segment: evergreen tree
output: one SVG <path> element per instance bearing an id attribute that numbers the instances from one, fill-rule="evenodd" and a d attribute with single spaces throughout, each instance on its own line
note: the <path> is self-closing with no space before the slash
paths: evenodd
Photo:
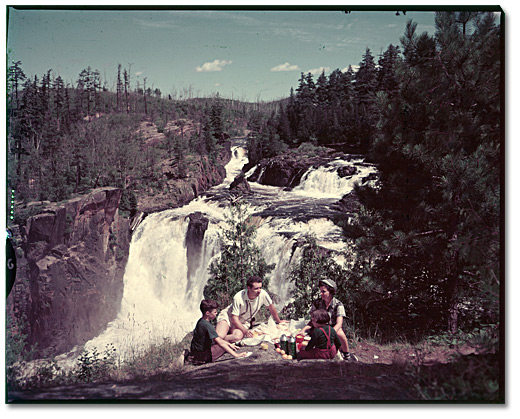
<path id="1" fill-rule="evenodd" d="M 458 328 L 498 322 L 498 294 L 500 227 L 500 104 L 499 65 L 500 61 L 499 30 L 488 15 L 474 17 L 475 31 L 470 35 L 463 30 L 454 13 L 438 13 L 436 17 L 436 33 L 434 39 L 426 34 L 415 35 L 415 25 L 409 22 L 402 41 L 405 60 L 403 68 L 403 83 L 399 94 L 387 100 L 380 123 L 380 131 L 371 150 L 371 158 L 379 164 L 380 182 L 377 188 L 357 188 L 357 193 L 364 205 L 356 225 L 346 228 L 348 235 L 355 239 L 359 260 L 350 274 L 352 284 L 366 291 L 363 300 L 370 302 L 362 311 L 368 322 L 384 325 L 388 329 L 409 331 L 444 330 L 454 333 Z M 478 64 L 485 56 L 489 66 Z M 494 93 L 484 98 L 481 90 Z"/>
<path id="2" fill-rule="evenodd" d="M 377 73 L 374 59 L 369 48 L 367 48 L 364 55 L 358 71 L 355 76 L 355 111 L 356 119 L 355 124 L 358 137 L 358 143 L 362 152 L 366 152 L 369 148 L 374 136 L 378 119 L 378 110 L 376 104 L 377 78 Z"/>
<path id="3" fill-rule="evenodd" d="M 225 307 L 230 304 L 235 294 L 246 287 L 246 281 L 249 276 L 256 275 L 263 279 L 263 288 L 268 290 L 269 282 L 268 274 L 274 269 L 274 265 L 268 265 L 264 259 L 255 243 L 256 229 L 252 223 L 249 209 L 244 201 L 238 199 L 231 202 L 228 213 L 225 218 L 228 227 L 223 230 L 221 237 L 221 254 L 217 261 L 213 262 L 209 267 L 210 277 L 204 289 L 204 297 L 212 299 L 218 302 L 220 307 Z"/>
<path id="4" fill-rule="evenodd" d="M 399 47 L 395 47 L 391 43 L 387 49 L 380 58 L 378 64 L 379 65 L 378 72 L 378 90 L 383 92 L 389 96 L 393 97 L 399 92 L 399 77 L 397 73 L 397 66 L 399 62 Z"/>
<path id="5" fill-rule="evenodd" d="M 11 107 L 18 107 L 19 105 L 19 88 L 27 78 L 21 67 L 21 61 L 16 61 L 9 67 L 8 72 L 8 78 L 9 96 Z M 16 104 L 13 106 L 13 98 Z"/>
<path id="6" fill-rule="evenodd" d="M 118 64 L 117 74 L 116 95 L 116 106 L 117 112 L 121 112 L 122 108 L 122 104 L 123 82 L 121 76 L 121 64 Z"/>

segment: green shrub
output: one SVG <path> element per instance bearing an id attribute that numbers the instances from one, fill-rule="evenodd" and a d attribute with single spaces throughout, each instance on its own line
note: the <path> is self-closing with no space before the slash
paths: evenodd
<path id="1" fill-rule="evenodd" d="M 110 378 L 111 374 L 114 370 L 116 365 L 116 350 L 112 344 L 107 344 L 103 353 L 104 354 L 100 354 L 95 346 L 90 352 L 84 349 L 77 360 L 77 366 L 75 372 L 74 370 L 75 375 L 80 382 L 87 382 L 102 381 Z"/>
<path id="2" fill-rule="evenodd" d="M 6 335 L 5 350 L 6 380 L 8 388 L 19 388 L 23 387 L 23 383 L 22 376 L 23 368 L 26 362 L 32 359 L 36 350 L 36 346 L 30 346 L 27 341 L 28 334 L 26 333 L 27 327 L 27 322 L 26 317 L 15 318 L 10 312 L 6 318 Z"/>
<path id="3" fill-rule="evenodd" d="M 437 365 L 433 367 L 417 367 L 407 370 L 409 374 L 415 382 L 415 388 L 419 400 L 438 401 L 456 401 L 479 402 L 487 401 L 500 402 L 504 399 L 500 386 L 499 356 L 494 354 L 487 354 L 478 356 L 472 355 L 459 358 L 447 365 Z"/>
<path id="4" fill-rule="evenodd" d="M 290 292 L 295 301 L 285 309 L 283 313 L 291 318 L 296 319 L 308 316 L 312 302 L 319 297 L 319 291 L 318 284 L 321 279 L 330 279 L 336 282 L 338 289 L 343 285 L 345 276 L 343 268 L 335 262 L 333 258 L 317 245 L 316 237 L 308 235 L 305 239 L 303 254 L 298 264 L 294 266 L 289 275 L 289 281 L 294 282 L 294 289 Z"/>
<path id="5" fill-rule="evenodd" d="M 231 203 L 226 219 L 229 228 L 223 230 L 221 237 L 221 254 L 216 261 L 212 263 L 209 269 L 211 275 L 204 289 L 204 297 L 215 300 L 222 309 L 230 304 L 233 297 L 237 292 L 245 288 L 247 279 L 251 276 L 256 275 L 263 279 L 263 288 L 268 290 L 269 282 L 267 275 L 274 269 L 274 265 L 268 265 L 254 241 L 256 234 L 256 228 L 251 222 L 251 215 L 245 202 L 239 200 Z"/>

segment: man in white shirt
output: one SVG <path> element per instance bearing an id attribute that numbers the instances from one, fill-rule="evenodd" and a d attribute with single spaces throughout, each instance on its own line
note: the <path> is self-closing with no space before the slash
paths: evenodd
<path id="1" fill-rule="evenodd" d="M 231 343 L 238 342 L 244 338 L 249 338 L 254 336 L 250 330 L 254 322 L 255 316 L 264 304 L 268 309 L 277 324 L 281 322 L 279 316 L 270 296 L 266 291 L 262 289 L 262 279 L 257 276 L 252 276 L 247 280 L 246 289 L 240 291 L 234 296 L 232 304 L 222 310 L 218 316 L 216 330 L 220 337 Z"/>

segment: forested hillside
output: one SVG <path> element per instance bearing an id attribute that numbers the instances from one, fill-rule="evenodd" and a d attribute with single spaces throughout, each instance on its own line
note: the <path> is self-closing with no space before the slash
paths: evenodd
<path id="1" fill-rule="evenodd" d="M 8 123 L 8 185 L 15 193 L 17 201 L 59 201 L 96 187 L 113 186 L 126 190 L 125 200 L 145 189 L 162 190 L 164 177 L 160 170 L 160 162 L 167 160 L 172 169 L 171 175 L 180 179 L 185 177 L 191 162 L 207 157 L 214 162 L 226 138 L 244 133 L 250 113 L 269 104 L 254 104 L 222 99 L 217 95 L 211 98 L 195 98 L 188 90 L 182 99 L 175 99 L 170 95 L 163 97 L 159 89 L 152 89 L 132 80 L 127 69 L 117 68 L 117 86 L 115 92 L 108 90 L 98 71 L 89 67 L 80 73 L 75 83 L 67 84 L 50 69 L 42 76 L 26 77 L 22 62 L 13 62 L 9 68 Z M 159 141 L 153 140 L 154 133 Z"/>

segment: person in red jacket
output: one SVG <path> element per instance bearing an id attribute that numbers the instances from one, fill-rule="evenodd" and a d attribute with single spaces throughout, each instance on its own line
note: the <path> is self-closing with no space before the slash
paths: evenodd
<path id="1" fill-rule="evenodd" d="M 301 349 L 297 356 L 297 360 L 308 359 L 332 359 L 336 356 L 337 348 L 341 347 L 341 342 L 334 328 L 328 324 L 330 321 L 330 316 L 326 310 L 322 309 L 319 309 L 312 312 L 311 319 L 314 328 L 311 334 L 311 338 L 307 346 L 301 348 Z"/>

